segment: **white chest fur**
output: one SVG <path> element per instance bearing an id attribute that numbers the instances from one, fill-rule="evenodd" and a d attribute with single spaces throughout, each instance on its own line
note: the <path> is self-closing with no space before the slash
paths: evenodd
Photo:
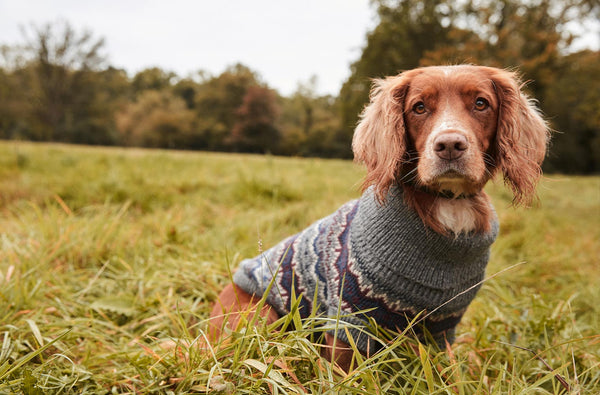
<path id="1" fill-rule="evenodd" d="M 466 233 L 475 229 L 476 219 L 476 212 L 473 206 L 473 202 L 469 199 L 440 199 L 437 203 L 436 217 L 439 222 L 448 229 L 454 232 L 455 234 Z"/>

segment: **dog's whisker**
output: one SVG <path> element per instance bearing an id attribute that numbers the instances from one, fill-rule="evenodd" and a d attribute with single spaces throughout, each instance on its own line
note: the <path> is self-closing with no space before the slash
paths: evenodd
<path id="1" fill-rule="evenodd" d="M 483 160 L 485 164 L 492 167 L 495 166 L 495 159 L 489 154 L 485 152 L 483 152 L 482 155 Z"/>
<path id="2" fill-rule="evenodd" d="M 402 176 L 400 180 L 403 182 L 407 182 L 414 181 L 418 174 L 417 173 L 418 168 L 415 168 L 413 169 L 404 175 Z"/>

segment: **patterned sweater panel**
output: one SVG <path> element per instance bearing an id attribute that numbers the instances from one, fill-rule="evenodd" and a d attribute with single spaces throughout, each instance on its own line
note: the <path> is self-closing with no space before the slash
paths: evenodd
<path id="1" fill-rule="evenodd" d="M 328 314 L 329 288 L 333 270 L 331 262 L 339 261 L 346 248 L 340 237 L 343 233 L 348 233 L 349 225 L 358 207 L 358 199 L 345 204 L 330 216 L 320 219 L 301 232 L 288 238 L 256 257 L 242 261 L 233 276 L 234 282 L 248 293 L 262 295 L 268 290 L 267 302 L 281 315 L 289 313 L 292 301 L 292 292 L 297 297 L 301 294 L 300 312 L 303 319 L 311 315 L 313 308 L 317 309 L 316 313 Z M 318 300 L 313 300 L 316 293 Z"/>

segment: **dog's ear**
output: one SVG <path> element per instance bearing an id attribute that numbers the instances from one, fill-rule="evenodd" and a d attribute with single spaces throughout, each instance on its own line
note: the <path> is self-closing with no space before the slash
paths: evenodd
<path id="1" fill-rule="evenodd" d="M 526 96 L 521 90 L 519 79 L 514 73 L 503 70 L 493 69 L 490 73 L 499 101 L 498 127 L 496 136 L 495 157 L 497 168 L 502 171 L 505 182 L 511 187 L 514 197 L 513 201 L 514 205 L 530 203 L 535 195 L 535 188 L 541 176 L 541 164 L 545 156 L 550 134 L 548 126 L 541 116 L 533 101 Z"/>
<path id="2" fill-rule="evenodd" d="M 364 163 L 368 171 L 363 185 L 363 190 L 374 184 L 376 196 L 379 201 L 384 201 L 388 191 L 399 173 L 406 150 L 406 134 L 403 115 L 404 99 L 408 86 L 408 78 L 405 73 L 398 76 L 375 80 L 370 95 L 370 102 L 365 108 L 360 116 L 360 121 L 354 133 L 352 145 L 355 161 Z"/>

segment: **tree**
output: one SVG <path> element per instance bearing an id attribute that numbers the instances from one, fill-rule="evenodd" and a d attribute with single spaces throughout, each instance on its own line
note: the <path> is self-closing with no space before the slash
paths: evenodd
<path id="1" fill-rule="evenodd" d="M 103 70 L 95 72 L 89 74 L 90 81 L 89 82 L 94 88 L 91 94 L 89 106 L 84 107 L 85 112 L 81 112 L 75 117 L 77 121 L 73 126 L 73 131 L 70 136 L 70 142 L 89 144 L 115 145 L 120 143 L 119 139 L 120 137 L 116 128 L 114 114 L 127 103 L 128 98 L 131 96 L 131 88 L 129 79 L 125 70 L 109 67 Z"/>
<path id="2" fill-rule="evenodd" d="M 319 96 L 313 98 L 311 102 L 312 112 L 312 126 L 308 131 L 298 153 L 296 153 L 304 156 L 337 157 L 348 158 L 352 155 L 351 146 L 347 141 L 345 131 L 340 126 L 338 103 L 333 96 Z"/>
<path id="3" fill-rule="evenodd" d="M 259 86 L 249 86 L 243 98 L 243 102 L 236 112 L 236 122 L 233 126 L 230 137 L 228 141 L 236 151 L 261 153 L 272 152 L 276 150 L 278 146 L 280 138 L 280 134 L 275 126 L 275 122 L 278 116 L 279 110 L 276 101 L 276 93 L 267 87 Z"/>
<path id="4" fill-rule="evenodd" d="M 27 108 L 28 104 L 25 98 L 24 92 L 22 89 L 24 84 L 18 82 L 27 80 L 22 75 L 23 73 L 19 71 L 11 71 L 0 68 L 0 138 L 6 139 L 17 138 L 29 138 L 24 120 L 27 120 Z"/>
<path id="5" fill-rule="evenodd" d="M 195 148 L 215 150 L 225 150 L 229 149 L 228 143 L 230 134 L 236 121 L 235 114 L 242 104 L 247 91 L 250 86 L 260 85 L 256 74 L 246 66 L 237 64 L 228 68 L 217 77 L 208 78 L 204 83 L 200 85 L 196 94 L 194 107 L 198 121 L 198 134 L 195 139 Z"/>
<path id="6" fill-rule="evenodd" d="M 116 115 L 116 123 L 123 143 L 128 146 L 140 146 L 158 148 L 186 148 L 185 143 L 193 127 L 194 115 L 186 106 L 185 102 L 168 91 L 146 90 L 140 94 L 136 101 L 125 105 Z"/>
<path id="7" fill-rule="evenodd" d="M 556 82 L 548 88 L 544 95 L 545 101 L 545 112 L 558 132 L 554 134 L 551 152 L 545 163 L 545 168 L 550 171 L 559 171 L 569 173 L 600 173 L 600 76 L 599 72 L 600 58 L 600 51 L 582 51 L 568 56 L 562 59 L 559 73 L 556 77 Z"/>
<path id="8" fill-rule="evenodd" d="M 331 157 L 347 157 L 351 154 L 350 145 L 345 143 L 346 142 L 340 128 L 339 113 L 335 97 L 329 95 L 323 96 L 318 96 L 313 86 L 300 84 L 296 92 L 290 97 L 280 98 L 282 110 L 277 123 L 282 135 L 282 139 L 279 152 L 288 155 Z"/>
<path id="9" fill-rule="evenodd" d="M 313 76 L 305 83 L 298 83 L 297 89 L 290 97 L 280 98 L 281 114 L 278 120 L 279 127 L 282 131 L 282 145 L 280 146 L 281 152 L 290 155 L 304 155 L 304 145 L 315 124 L 316 98 L 317 77 Z"/>
<path id="10" fill-rule="evenodd" d="M 177 76 L 172 72 L 165 71 L 157 67 L 147 68 L 135 74 L 131 82 L 133 93 L 137 95 L 141 92 L 147 90 L 156 90 L 158 91 L 170 88 Z"/>
<path id="11" fill-rule="evenodd" d="M 30 26 L 34 37 L 29 37 L 29 31 L 23 30 L 27 43 L 25 47 L 30 64 L 26 69 L 30 73 L 31 88 L 28 97 L 35 123 L 32 122 L 33 136 L 42 140 L 57 140 L 68 141 L 74 135 L 79 124 L 86 121 L 78 117 L 86 115 L 91 105 L 97 87 L 92 74 L 101 69 L 105 62 L 105 57 L 101 52 L 104 45 L 104 39 L 95 39 L 89 30 L 78 34 L 66 21 L 53 24 L 48 24 L 42 27 Z"/>
<path id="12" fill-rule="evenodd" d="M 200 88 L 200 84 L 189 77 L 178 81 L 173 87 L 173 93 L 178 97 L 184 100 L 188 109 L 194 109 L 196 104 L 195 102 L 197 94 Z"/>

